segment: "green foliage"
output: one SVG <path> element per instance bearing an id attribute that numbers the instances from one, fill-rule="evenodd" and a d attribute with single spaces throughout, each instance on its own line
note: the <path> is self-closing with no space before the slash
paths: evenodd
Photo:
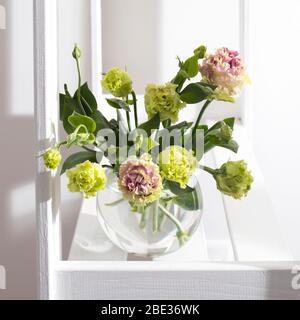
<path id="1" fill-rule="evenodd" d="M 178 183 L 170 181 L 165 181 L 164 186 L 170 190 L 176 197 L 173 198 L 173 201 L 178 205 L 186 210 L 193 211 L 198 210 L 200 207 L 200 201 L 199 196 L 196 190 L 197 189 L 192 188 L 188 186 L 184 189 L 182 189 Z"/>
<path id="2" fill-rule="evenodd" d="M 194 55 L 189 58 L 184 62 L 182 62 L 178 57 L 179 63 L 179 67 L 180 69 L 175 77 L 171 82 L 177 85 L 177 92 L 180 92 L 186 80 L 189 79 L 193 78 L 197 76 L 199 72 L 199 60 L 204 58 L 206 51 L 206 47 L 204 46 L 200 46 L 200 47 L 194 50 Z"/>
<path id="3" fill-rule="evenodd" d="M 73 128 L 76 128 L 81 125 L 84 125 L 89 133 L 94 133 L 96 129 L 96 122 L 91 118 L 87 116 L 82 115 L 74 111 L 72 115 L 68 117 L 68 120 L 70 124 L 71 124 Z"/>
<path id="4" fill-rule="evenodd" d="M 61 174 L 62 176 L 66 171 L 66 170 L 70 169 L 74 167 L 78 164 L 82 163 L 88 160 L 94 163 L 98 162 L 97 161 L 96 156 L 96 152 L 88 151 L 84 152 L 81 152 L 73 154 L 66 159 L 62 167 Z"/>
<path id="5" fill-rule="evenodd" d="M 237 153 L 239 148 L 239 146 L 237 142 L 231 138 L 226 137 L 222 131 L 222 127 L 225 123 L 232 131 L 234 128 L 235 118 L 228 118 L 218 122 L 208 130 L 205 135 L 205 139 L 204 152 L 206 153 L 216 146 L 231 150 L 232 152 Z"/>
<path id="6" fill-rule="evenodd" d="M 129 106 L 128 103 L 127 103 L 123 100 L 115 98 L 111 99 L 106 99 L 106 100 L 111 107 L 118 109 L 122 109 L 129 112 L 131 111 Z"/>
<path id="7" fill-rule="evenodd" d="M 81 100 L 83 111 L 78 102 L 77 95 L 77 90 L 73 97 L 70 94 L 66 85 L 65 86 L 65 93 L 60 93 L 60 119 L 63 123 L 63 126 L 67 134 L 71 134 L 74 130 L 74 126 L 69 121 L 69 117 L 75 113 L 80 115 L 89 117 L 89 118 L 93 119 L 96 124 L 96 129 L 92 132 L 97 132 L 102 129 L 110 128 L 108 120 L 105 117 L 97 108 L 97 103 L 96 99 L 86 83 L 80 87 Z"/>
<path id="8" fill-rule="evenodd" d="M 159 113 L 152 118 L 146 122 L 140 125 L 138 128 L 144 130 L 147 134 L 148 137 L 152 136 L 151 135 L 152 130 L 154 130 L 159 129 L 160 125 L 160 117 Z"/>
<path id="9" fill-rule="evenodd" d="M 92 114 L 96 109 L 97 111 L 97 101 L 95 97 L 89 88 L 87 82 L 80 87 L 80 89 L 81 101 L 87 115 L 88 115 Z M 77 91 L 76 91 L 73 98 L 76 99 L 77 95 Z"/>
<path id="10" fill-rule="evenodd" d="M 192 83 L 187 86 L 180 94 L 181 100 L 189 104 L 195 104 L 205 100 L 210 99 L 213 94 L 214 90 L 208 86 L 205 86 L 199 82 L 197 83 Z"/>

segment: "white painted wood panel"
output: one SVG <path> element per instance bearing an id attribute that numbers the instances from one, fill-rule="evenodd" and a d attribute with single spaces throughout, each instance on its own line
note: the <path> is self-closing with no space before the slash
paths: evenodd
<path id="1" fill-rule="evenodd" d="M 290 270 L 293 264 L 289 263 L 281 264 L 263 264 L 254 266 L 250 264 L 198 263 L 194 264 L 188 263 L 180 263 L 172 264 L 161 262 L 127 262 L 107 263 L 103 262 L 91 264 L 83 263 L 62 263 L 56 272 L 57 292 L 55 299 L 95 299 L 99 300 L 110 299 L 116 300 L 127 299 L 131 300 L 144 299 L 158 300 L 163 299 L 171 300 L 180 299 L 186 300 L 193 299 L 300 299 L 300 291 L 292 290 L 291 283 L 293 276 Z"/>
<path id="2" fill-rule="evenodd" d="M 35 55 L 34 59 L 35 67 L 35 110 L 36 132 L 36 151 L 39 156 L 56 141 L 57 135 L 58 119 L 57 52 L 57 12 L 56 1 L 52 0 L 34 0 L 34 19 Z M 42 158 L 37 158 L 36 179 L 36 216 L 38 236 L 38 240 L 39 294 L 42 299 L 49 299 L 54 291 L 54 265 L 60 258 L 60 249 L 61 245 L 60 240 L 59 189 L 59 180 L 57 176 L 45 170 Z"/>
<path id="3" fill-rule="evenodd" d="M 245 160 L 252 172 L 254 178 L 254 182 L 252 188 L 247 197 L 238 201 L 227 196 L 223 196 L 225 211 L 227 217 L 236 256 L 238 261 L 291 261 L 293 258 L 282 235 L 282 231 L 268 195 L 262 174 L 259 168 L 252 150 L 251 144 L 248 138 L 245 128 L 241 125 L 237 124 L 234 131 L 234 137 L 240 146 L 238 154 L 219 148 L 215 148 L 213 152 L 216 160 L 217 167 L 219 167 L 228 160 Z"/>

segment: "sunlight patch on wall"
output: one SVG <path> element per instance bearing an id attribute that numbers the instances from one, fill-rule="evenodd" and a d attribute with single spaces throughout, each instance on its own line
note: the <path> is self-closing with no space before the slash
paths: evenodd
<path id="1" fill-rule="evenodd" d="M 0 29 L 6 29 L 6 11 L 4 7 L 5 6 L 0 5 Z"/>
<path id="2" fill-rule="evenodd" d="M 34 201 L 35 195 L 35 185 L 33 181 L 32 182 L 19 186 L 11 190 L 9 202 L 10 208 L 11 216 L 13 228 L 14 233 L 19 234 L 17 233 L 23 232 L 27 229 L 31 228 L 31 227 L 34 222 L 32 216 L 35 212 L 35 205 Z"/>

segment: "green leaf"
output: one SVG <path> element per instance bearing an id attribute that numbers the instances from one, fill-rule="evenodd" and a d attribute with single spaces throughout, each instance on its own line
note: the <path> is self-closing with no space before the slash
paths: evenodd
<path id="1" fill-rule="evenodd" d="M 193 104 L 198 103 L 211 97 L 213 93 L 213 91 L 210 87 L 206 86 L 201 85 L 203 84 L 197 83 L 190 83 L 180 94 L 181 100 L 189 104 Z"/>
<path id="2" fill-rule="evenodd" d="M 175 203 L 182 208 L 189 211 L 194 211 L 199 210 L 200 206 L 200 201 L 203 199 L 199 199 L 199 196 L 195 189 L 193 192 L 188 193 L 181 195 L 177 197 L 173 200 L 174 202 Z"/>
<path id="3" fill-rule="evenodd" d="M 203 130 L 205 134 L 208 130 L 208 126 L 206 125 L 198 125 L 197 128 L 199 130 Z"/>
<path id="4" fill-rule="evenodd" d="M 232 130 L 234 129 L 235 119 L 234 117 L 230 118 L 227 118 L 222 121 L 225 122 Z"/>
<path id="5" fill-rule="evenodd" d="M 164 184 L 166 188 L 170 190 L 173 193 L 178 196 L 180 196 L 184 194 L 190 193 L 195 191 L 195 189 L 188 186 L 187 185 L 185 189 L 181 188 L 179 184 L 176 182 L 168 180 L 165 180 Z"/>
<path id="6" fill-rule="evenodd" d="M 192 211 L 197 210 L 200 208 L 198 194 L 195 188 L 192 188 L 188 186 L 184 189 L 182 189 L 178 183 L 171 181 L 166 180 L 164 183 L 165 188 L 168 188 L 172 193 L 176 195 L 176 197 L 173 201 L 178 205 L 186 210 Z"/>
<path id="7" fill-rule="evenodd" d="M 205 81 L 200 81 L 199 84 L 203 86 L 211 88 L 213 90 L 214 90 L 218 87 L 217 86 L 210 83 L 204 82 Z"/>
<path id="8" fill-rule="evenodd" d="M 182 122 L 177 124 L 169 127 L 167 128 L 166 129 L 171 132 L 173 130 L 179 130 L 184 131 L 192 127 L 193 123 L 194 122 L 190 122 L 184 121 Z"/>
<path id="9" fill-rule="evenodd" d="M 64 163 L 62 167 L 61 174 L 62 176 L 66 171 L 66 170 L 70 169 L 74 167 L 78 164 L 79 164 L 88 160 L 94 163 L 98 162 L 97 161 L 96 156 L 96 152 L 88 151 L 84 152 L 82 152 L 76 153 L 67 158 Z"/>
<path id="10" fill-rule="evenodd" d="M 82 146 L 92 144 L 95 142 L 95 138 L 94 134 L 89 132 L 87 128 L 84 124 L 82 124 L 78 126 L 75 131 L 68 136 L 67 141 L 67 148 L 70 148 L 75 145 L 80 146 Z"/>
<path id="11" fill-rule="evenodd" d="M 97 110 L 98 107 L 96 98 L 95 97 L 89 88 L 87 83 L 84 83 L 81 87 L 80 89 L 81 99 L 83 106 L 87 115 L 89 115 Z M 77 90 L 74 95 L 74 98 L 77 99 Z"/>
<path id="12" fill-rule="evenodd" d="M 212 149 L 215 146 L 224 148 L 230 150 L 235 153 L 237 153 L 239 148 L 239 147 L 238 143 L 234 140 L 232 139 L 228 141 L 224 141 L 221 139 L 220 138 L 219 134 L 211 134 L 211 132 L 209 136 L 205 138 L 205 144 L 204 149 L 205 153 Z"/>
<path id="13" fill-rule="evenodd" d="M 61 95 L 60 100 L 60 109 L 61 107 L 60 113 L 61 119 L 63 123 L 63 126 L 65 130 L 68 134 L 72 133 L 74 131 L 74 127 L 69 123 L 68 118 L 75 112 L 79 113 L 80 115 L 80 108 L 78 105 L 77 101 L 71 97 L 67 95 Z"/>
<path id="14" fill-rule="evenodd" d="M 129 112 L 131 111 L 128 104 L 124 101 L 120 99 L 112 98 L 114 99 L 106 99 L 106 100 L 110 106 L 117 109 L 121 109 L 125 110 Z"/>
<path id="15" fill-rule="evenodd" d="M 96 128 L 96 122 L 91 118 L 87 116 L 82 115 L 76 112 L 72 112 L 74 113 L 70 116 L 68 118 L 69 123 L 74 127 L 72 128 L 77 128 L 78 126 L 83 125 L 87 128 L 88 132 L 91 133 L 95 132 Z"/>
<path id="16" fill-rule="evenodd" d="M 96 128 L 95 132 L 97 133 L 99 130 L 106 129 L 111 129 L 110 123 L 108 121 L 104 115 L 98 110 L 97 110 L 90 115 L 90 116 L 96 123 Z"/>
<path id="17" fill-rule="evenodd" d="M 218 122 L 211 127 L 207 132 L 208 133 L 209 133 L 214 130 L 222 128 L 221 127 L 223 122 L 229 126 L 232 130 L 234 129 L 235 119 L 234 117 L 230 117 L 232 118 L 227 118 L 223 120 Z"/>
<path id="18" fill-rule="evenodd" d="M 192 78 L 196 76 L 197 75 L 199 71 L 198 58 L 197 56 L 193 56 L 191 57 L 185 61 L 182 67 L 182 71 L 183 70 L 187 73 L 188 77 L 188 78 Z"/>
<path id="19" fill-rule="evenodd" d="M 148 137 L 152 136 L 151 135 L 151 131 L 154 130 L 159 129 L 160 123 L 160 117 L 159 113 L 152 118 L 146 122 L 140 125 L 138 128 L 144 130 L 147 134 Z"/>
<path id="20" fill-rule="evenodd" d="M 230 140 L 229 142 L 224 143 L 220 142 L 219 144 L 216 144 L 217 146 L 230 150 L 235 153 L 237 153 L 239 149 L 239 147 L 238 143 L 234 140 Z"/>

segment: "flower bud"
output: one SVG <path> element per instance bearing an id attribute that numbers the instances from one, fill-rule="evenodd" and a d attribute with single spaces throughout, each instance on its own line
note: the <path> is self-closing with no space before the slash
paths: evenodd
<path id="1" fill-rule="evenodd" d="M 233 131 L 230 126 L 229 126 L 224 122 L 222 122 L 220 130 L 222 139 L 227 142 L 229 142 L 232 138 Z"/>
<path id="2" fill-rule="evenodd" d="M 253 180 L 251 173 L 247 168 L 246 162 L 242 160 L 240 161 L 230 161 L 222 165 L 220 169 L 215 170 L 214 175 L 217 185 L 218 190 L 227 195 L 232 197 L 236 199 L 241 199 L 242 197 L 247 195 L 251 187 Z"/>
<path id="3" fill-rule="evenodd" d="M 198 59 L 203 59 L 205 55 L 207 50 L 206 46 L 202 45 L 201 46 L 194 50 L 194 54 L 196 55 Z"/>
<path id="4" fill-rule="evenodd" d="M 44 163 L 46 168 L 53 170 L 54 170 L 60 165 L 62 158 L 62 157 L 59 150 L 55 148 L 46 152 L 43 156 Z"/>
<path id="5" fill-rule="evenodd" d="M 81 51 L 79 47 L 78 47 L 76 43 L 72 54 L 72 55 L 75 60 L 76 58 L 76 60 L 81 58 Z"/>

